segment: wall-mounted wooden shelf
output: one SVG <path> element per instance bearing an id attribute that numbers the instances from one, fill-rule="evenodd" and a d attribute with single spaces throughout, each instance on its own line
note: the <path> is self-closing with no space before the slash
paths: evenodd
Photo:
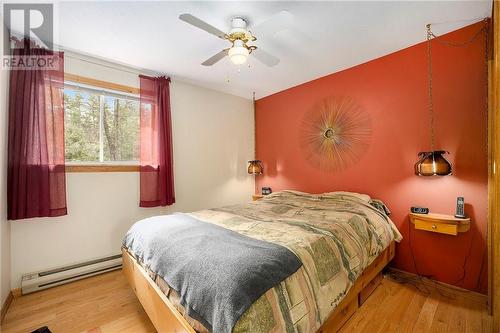
<path id="1" fill-rule="evenodd" d="M 451 235 L 456 235 L 460 232 L 467 232 L 470 228 L 470 218 L 457 218 L 451 215 L 437 214 L 430 213 L 428 214 L 422 214 L 410 213 L 410 221 L 415 225 L 415 229 Z"/>
<path id="2" fill-rule="evenodd" d="M 253 201 L 255 201 L 259 200 L 263 198 L 263 195 L 259 194 L 253 194 L 252 197 Z"/>

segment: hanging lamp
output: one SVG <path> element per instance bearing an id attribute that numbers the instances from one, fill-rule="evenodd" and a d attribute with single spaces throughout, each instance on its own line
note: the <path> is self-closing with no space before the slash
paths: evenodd
<path id="1" fill-rule="evenodd" d="M 415 166 L 415 174 L 421 176 L 443 176 L 452 174 L 452 164 L 442 155 L 450 153 L 443 150 L 435 150 L 434 116 L 433 103 L 432 78 L 431 40 L 432 38 L 431 25 L 427 24 L 427 44 L 428 66 L 428 80 L 429 84 L 428 87 L 429 101 L 428 106 L 429 110 L 430 122 L 431 151 L 421 152 L 418 153 L 419 159 Z"/>
<path id="2" fill-rule="evenodd" d="M 259 175 L 263 174 L 263 167 L 260 160 L 250 160 L 252 161 L 248 161 L 248 170 L 247 168 L 248 174 Z"/>

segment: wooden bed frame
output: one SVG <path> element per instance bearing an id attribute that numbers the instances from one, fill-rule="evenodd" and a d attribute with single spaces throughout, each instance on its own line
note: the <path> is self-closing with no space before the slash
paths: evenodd
<path id="1" fill-rule="evenodd" d="M 195 331 L 188 323 L 142 267 L 126 249 L 122 249 L 123 261 L 123 272 L 157 331 L 161 333 L 195 333 Z M 394 258 L 395 252 L 395 243 L 392 241 L 388 248 L 381 253 L 362 273 L 345 297 L 331 314 L 327 320 L 319 329 L 317 333 L 326 333 L 337 332 L 342 326 L 355 312 L 374 290 L 378 285 L 382 279 L 382 269 Z"/>

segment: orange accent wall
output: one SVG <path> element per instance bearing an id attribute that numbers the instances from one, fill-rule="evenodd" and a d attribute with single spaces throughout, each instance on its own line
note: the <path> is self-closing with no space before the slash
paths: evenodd
<path id="1" fill-rule="evenodd" d="M 256 177 L 256 190 L 269 185 L 273 191 L 292 189 L 315 193 L 340 190 L 366 193 L 385 202 L 392 211 L 391 217 L 405 238 L 398 246 L 393 266 L 447 283 L 485 293 L 487 289 L 487 263 L 486 240 L 487 218 L 487 142 L 486 83 L 484 39 L 482 34 L 471 44 L 464 48 L 450 47 L 433 41 L 434 92 L 436 148 L 451 152 L 447 157 L 453 164 L 453 175 L 442 177 L 420 177 L 413 174 L 418 152 L 430 149 L 426 44 L 421 43 L 377 59 L 286 90 L 258 100 L 256 104 L 256 144 L 257 158 L 263 161 L 264 174 Z M 300 142 L 300 129 L 303 116 L 318 100 L 331 95 L 350 96 L 370 114 L 372 121 L 372 135 L 369 148 L 358 162 L 339 172 L 324 172 L 311 167 L 304 157 Z M 454 214 L 457 195 L 465 197 L 467 214 L 473 219 L 470 231 L 456 236 L 450 236 L 415 230 L 407 217 L 411 206 L 429 207 L 432 212 Z M 439 40 L 454 41 L 467 41 L 483 26 L 480 22 L 443 36 Z"/>

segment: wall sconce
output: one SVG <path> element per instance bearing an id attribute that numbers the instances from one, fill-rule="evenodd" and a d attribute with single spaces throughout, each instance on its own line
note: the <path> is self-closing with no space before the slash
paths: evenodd
<path id="1" fill-rule="evenodd" d="M 252 160 L 247 162 L 249 163 L 248 167 L 248 174 L 259 175 L 261 175 L 263 172 L 263 168 L 260 160 Z"/>

